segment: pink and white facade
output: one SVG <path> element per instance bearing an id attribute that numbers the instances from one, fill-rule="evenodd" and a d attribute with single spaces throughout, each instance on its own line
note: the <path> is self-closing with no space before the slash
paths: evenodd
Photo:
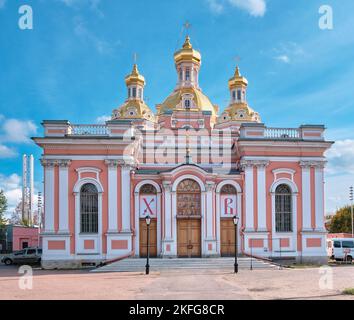
<path id="1" fill-rule="evenodd" d="M 42 263 L 44 267 L 76 267 L 88 262 L 96 263 L 125 256 L 140 256 L 142 248 L 142 222 L 147 213 L 156 220 L 156 238 L 154 243 L 157 257 L 176 257 L 182 255 L 184 233 L 179 218 L 200 220 L 196 254 L 205 257 L 222 255 L 225 241 L 224 221 L 238 215 L 239 252 L 268 257 L 292 257 L 304 261 L 327 262 L 324 197 L 324 153 L 332 144 L 324 139 L 324 125 L 304 125 L 296 129 L 269 128 L 262 123 L 259 114 L 249 107 L 246 97 L 248 81 L 239 74 L 238 67 L 229 82 L 230 102 L 222 113 L 199 88 L 200 53 L 193 49 L 187 37 L 184 47 L 175 54 L 177 84 L 172 94 L 152 112 L 143 100 L 145 81 L 135 66 L 132 73 L 126 78 L 128 97 L 122 106 L 113 111 L 112 120 L 103 125 L 74 125 L 67 121 L 44 121 L 44 137 L 33 139 L 43 150 L 42 164 L 44 169 L 45 225 L 42 231 L 43 251 Z M 184 191 L 182 187 L 189 184 Z"/>

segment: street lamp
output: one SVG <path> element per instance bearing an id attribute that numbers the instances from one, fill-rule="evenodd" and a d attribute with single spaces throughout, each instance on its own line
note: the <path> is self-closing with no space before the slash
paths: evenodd
<path id="1" fill-rule="evenodd" d="M 149 266 L 150 268 L 149 263 L 149 229 L 151 221 L 151 218 L 148 214 L 145 219 L 146 220 L 147 230 L 147 254 L 146 271 L 146 275 L 150 274 L 149 273 Z"/>
<path id="2" fill-rule="evenodd" d="M 352 230 L 352 238 L 354 238 L 354 224 L 353 209 L 353 202 L 354 198 L 353 187 L 352 185 L 350 188 L 350 193 L 351 209 L 351 214 Z"/>
<path id="3" fill-rule="evenodd" d="M 237 247 L 237 234 L 239 218 L 236 214 L 233 218 L 233 222 L 235 227 L 235 258 L 234 269 L 234 273 L 238 273 L 238 265 L 237 256 L 238 252 Z"/>

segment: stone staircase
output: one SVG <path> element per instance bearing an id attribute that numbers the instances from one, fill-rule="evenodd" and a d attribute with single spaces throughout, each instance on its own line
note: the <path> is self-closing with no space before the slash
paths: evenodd
<path id="1" fill-rule="evenodd" d="M 234 258 L 196 258 L 186 259 L 182 258 L 174 259 L 158 259 L 154 258 L 149 261 L 151 272 L 161 272 L 179 270 L 223 270 L 233 272 L 234 264 Z M 140 258 L 128 258 L 93 270 L 90 272 L 145 272 L 146 259 Z M 252 266 L 254 270 L 261 269 L 277 269 L 277 266 L 267 262 L 253 258 L 252 261 Z M 250 270 L 251 258 L 241 257 L 238 260 L 239 270 Z"/>

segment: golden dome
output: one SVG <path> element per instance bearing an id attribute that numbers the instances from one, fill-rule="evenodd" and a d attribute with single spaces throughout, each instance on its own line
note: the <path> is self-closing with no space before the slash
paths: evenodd
<path id="1" fill-rule="evenodd" d="M 248 122 L 256 122 L 260 123 L 261 119 L 259 113 L 253 110 L 247 103 L 243 102 L 241 103 L 234 103 L 228 106 L 225 110 L 221 115 L 218 120 L 219 123 L 231 121 Z"/>
<path id="2" fill-rule="evenodd" d="M 240 71 L 238 66 L 237 65 L 234 76 L 229 80 L 228 85 L 229 83 L 229 88 L 231 89 L 242 86 L 245 87 L 246 87 L 248 86 L 248 82 L 246 78 L 242 76 L 241 77 Z"/>
<path id="3" fill-rule="evenodd" d="M 208 97 L 201 92 L 201 90 L 194 87 L 190 87 L 188 88 L 181 88 L 174 91 L 162 104 L 158 106 L 158 114 L 160 115 L 164 113 L 169 110 L 173 111 L 174 110 L 180 110 L 184 111 L 186 110 L 182 104 L 183 96 L 188 96 L 192 102 L 191 106 L 188 110 L 192 112 L 205 111 L 210 111 L 214 117 L 217 113 L 217 107 L 212 104 Z"/>
<path id="4" fill-rule="evenodd" d="M 187 36 L 183 45 L 182 49 L 181 49 L 174 54 L 174 59 L 176 64 L 177 64 L 183 61 L 191 61 L 196 63 L 199 64 L 201 63 L 201 55 L 198 51 L 193 49 L 189 36 Z"/>
<path id="5" fill-rule="evenodd" d="M 113 110 L 112 119 L 112 120 L 133 119 L 143 119 L 148 120 L 153 122 L 155 121 L 155 117 L 153 113 L 149 107 L 142 101 L 137 99 L 133 99 L 135 100 L 129 100 L 127 101 L 121 106 L 117 109 Z"/>
<path id="6" fill-rule="evenodd" d="M 125 78 L 126 85 L 129 86 L 135 84 L 142 86 L 146 85 L 145 84 L 145 78 L 141 75 L 139 73 L 138 68 L 136 64 L 134 64 L 132 72 Z"/>

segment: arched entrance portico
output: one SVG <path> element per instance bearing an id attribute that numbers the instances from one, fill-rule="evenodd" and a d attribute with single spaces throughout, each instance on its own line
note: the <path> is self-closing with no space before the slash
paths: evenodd
<path id="1" fill-rule="evenodd" d="M 177 209 L 177 253 L 178 257 L 201 257 L 201 190 L 199 184 L 195 181 L 191 179 L 185 179 L 178 184 L 177 189 L 177 199 L 176 203 Z"/>

